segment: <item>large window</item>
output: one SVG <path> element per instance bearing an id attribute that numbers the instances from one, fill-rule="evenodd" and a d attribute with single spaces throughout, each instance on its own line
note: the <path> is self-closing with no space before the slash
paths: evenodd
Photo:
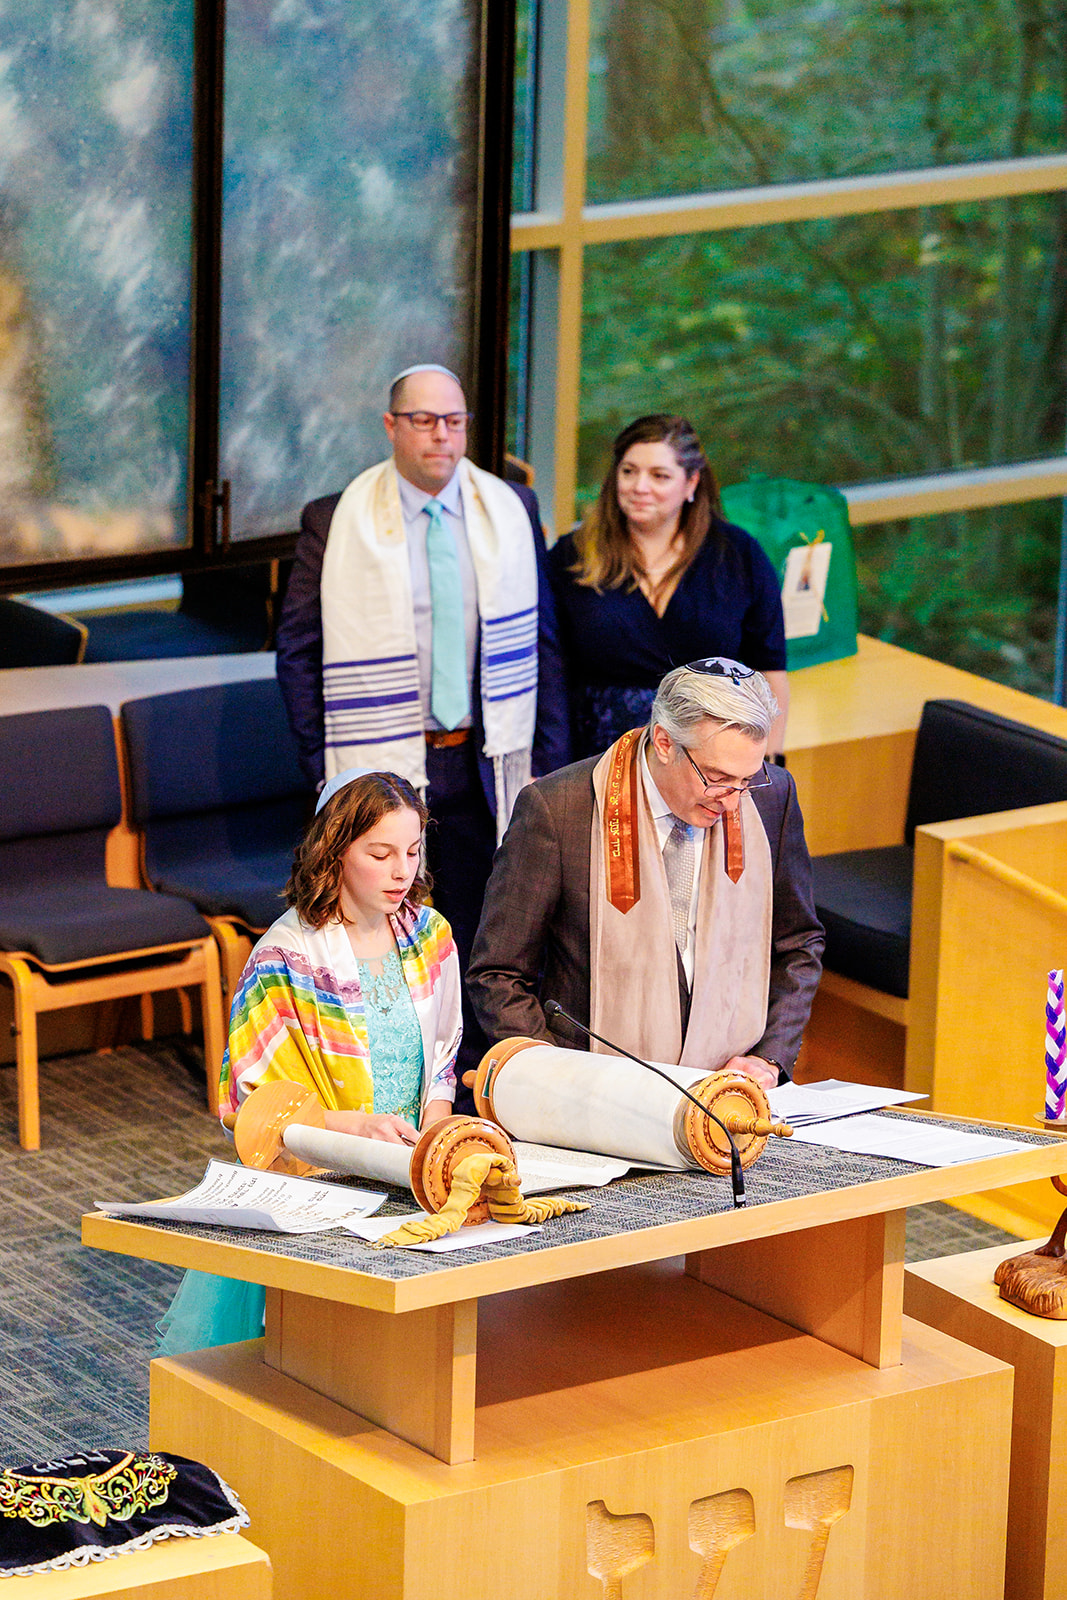
<path id="1" fill-rule="evenodd" d="M 825 0 L 818 6 L 756 0 L 532 0 L 522 9 L 530 41 L 523 103 L 538 107 L 522 148 L 526 184 L 512 239 L 526 292 L 511 297 L 515 448 L 532 460 L 555 523 L 564 527 L 598 487 L 613 434 L 646 410 L 680 410 L 692 416 L 725 483 L 758 471 L 842 485 L 852 504 L 864 629 L 1039 693 L 1063 688 L 1055 635 L 1061 537 L 1067 344 L 1067 13 L 1051 0 L 977 0 L 966 8 L 940 0 Z"/>
<path id="2" fill-rule="evenodd" d="M 192 0 L 67 0 L 24 0 L 0 7 L 0 335 L 0 564 L 71 559 L 172 546 L 184 542 L 189 422 Z"/>
<path id="3" fill-rule="evenodd" d="M 468 0 L 436 0 L 432 7 L 395 4 L 395 0 L 361 0 L 358 5 L 264 7 L 255 0 L 228 0 L 223 198 L 220 477 L 231 482 L 231 526 L 239 538 L 292 528 L 306 499 L 337 490 L 384 452 L 381 415 L 390 377 L 409 363 L 432 358 L 467 374 L 474 354 L 475 221 L 478 204 L 477 96 L 469 79 L 476 52 L 477 7 Z"/>
<path id="4" fill-rule="evenodd" d="M 500 0 L 440 0 L 432 7 L 388 0 L 290 0 L 274 5 L 228 0 L 0 0 L 0 582 L 13 586 L 150 570 L 225 557 L 227 544 L 277 553 L 308 499 L 337 489 L 385 451 L 380 419 L 390 375 L 415 360 L 442 360 L 464 373 L 476 410 L 503 411 L 495 247 L 510 181 L 510 108 L 492 88 L 511 59 L 511 5 Z"/>

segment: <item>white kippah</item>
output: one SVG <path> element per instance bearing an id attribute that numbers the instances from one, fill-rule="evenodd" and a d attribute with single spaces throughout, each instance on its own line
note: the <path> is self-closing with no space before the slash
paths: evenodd
<path id="1" fill-rule="evenodd" d="M 462 389 L 462 382 L 456 374 L 445 366 L 435 363 L 420 363 L 409 367 L 398 373 L 390 383 L 389 388 L 390 394 L 401 380 L 420 372 L 436 372 L 449 377 Z"/>

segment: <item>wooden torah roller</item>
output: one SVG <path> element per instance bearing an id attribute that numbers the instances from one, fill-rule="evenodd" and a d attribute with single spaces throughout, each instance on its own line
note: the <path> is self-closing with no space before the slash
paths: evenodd
<path id="1" fill-rule="evenodd" d="M 669 1082 L 628 1058 L 567 1049 L 522 1037 L 503 1040 L 484 1055 L 474 1076 L 474 1094 L 480 1118 L 500 1124 L 514 1139 L 581 1150 L 682 1170 L 695 1166 L 718 1175 L 731 1172 L 730 1144 L 721 1128 L 679 1091 L 684 1088 L 725 1123 L 733 1135 L 745 1168 L 758 1158 L 771 1134 L 787 1138 L 793 1129 L 773 1119 L 765 1093 L 755 1080 L 740 1072 L 712 1072 L 655 1064 L 673 1080 Z"/>
<path id="2" fill-rule="evenodd" d="M 440 1211 L 448 1200 L 454 1167 L 467 1155 L 489 1152 L 515 1158 L 510 1141 L 500 1125 L 473 1117 L 450 1116 L 424 1132 L 414 1147 L 326 1130 L 323 1106 L 313 1091 L 295 1083 L 275 1081 L 254 1090 L 225 1124 L 232 1128 L 238 1157 L 245 1166 L 301 1177 L 331 1171 L 410 1188 L 422 1210 L 432 1214 Z M 467 1214 L 465 1226 L 488 1220 L 490 1213 L 483 1193 Z"/>

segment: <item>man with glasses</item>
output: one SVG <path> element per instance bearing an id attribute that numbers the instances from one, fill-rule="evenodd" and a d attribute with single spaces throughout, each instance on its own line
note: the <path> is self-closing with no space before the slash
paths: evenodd
<path id="1" fill-rule="evenodd" d="M 431 362 L 406 369 L 393 380 L 383 422 L 393 450 L 390 458 L 360 474 L 342 493 L 307 506 L 277 636 L 277 674 L 304 768 L 315 785 L 352 766 L 395 771 L 425 793 L 434 824 L 426 835 L 435 903 L 451 924 L 463 965 L 468 957 L 495 846 L 523 784 L 568 760 L 568 717 L 551 589 L 543 573 L 544 545 L 535 495 L 475 467 L 465 456 L 470 415 L 459 378 Z M 477 1059 L 479 1040 L 470 1017 L 465 1055 Z"/>
<path id="2" fill-rule="evenodd" d="M 778 704 L 764 676 L 736 662 L 714 657 L 672 670 L 659 685 L 648 728 L 629 731 L 605 753 L 547 776 L 523 791 L 495 863 L 468 973 L 468 986 L 479 1021 L 490 1039 L 522 1035 L 582 1046 L 585 1042 L 561 1019 L 546 1020 L 543 1003 L 554 999 L 580 1023 L 646 1060 L 715 1070 L 729 1065 L 770 1087 L 792 1072 L 821 970 L 823 932 L 814 911 L 810 863 L 793 779 L 764 758 Z"/>

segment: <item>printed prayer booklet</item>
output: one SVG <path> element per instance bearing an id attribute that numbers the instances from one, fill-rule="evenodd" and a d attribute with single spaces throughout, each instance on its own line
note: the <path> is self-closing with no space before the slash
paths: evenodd
<path id="1" fill-rule="evenodd" d="M 265 1172 L 212 1159 L 199 1185 L 177 1198 L 139 1204 L 95 1201 L 96 1208 L 114 1216 L 153 1220 L 167 1220 L 299 1234 L 344 1227 L 375 1212 L 384 1201 L 385 1195 L 310 1179 Z"/>
<path id="2" fill-rule="evenodd" d="M 804 1085 L 789 1082 L 769 1091 L 768 1100 L 773 1112 L 796 1128 L 806 1125 L 883 1109 L 890 1106 L 927 1098 L 925 1094 L 830 1079 Z"/>

